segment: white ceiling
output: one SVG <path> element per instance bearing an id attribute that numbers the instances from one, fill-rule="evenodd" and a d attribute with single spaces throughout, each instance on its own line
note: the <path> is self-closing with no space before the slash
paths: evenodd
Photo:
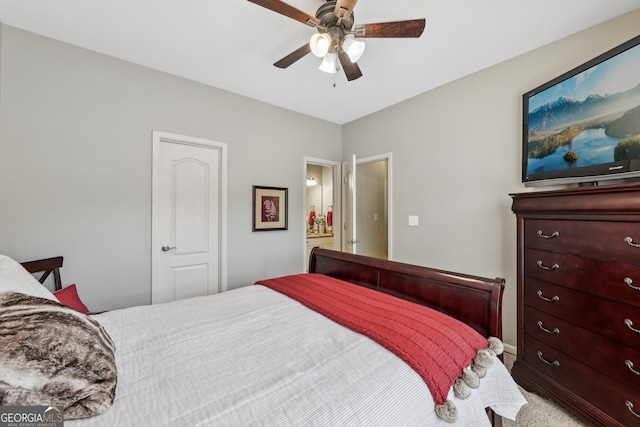
<path id="1" fill-rule="evenodd" d="M 427 26 L 420 39 L 365 39 L 366 49 L 358 64 L 364 74 L 360 79 L 348 83 L 342 72 L 334 76 L 317 70 L 320 60 L 310 54 L 283 71 L 271 65 L 304 44 L 316 30 L 301 23 L 244 0 L 0 0 L 0 22 L 69 43 L 332 122 L 344 124 L 449 82 L 638 8 L 640 0 L 397 0 L 393 1 L 361 0 L 355 8 L 355 24 L 426 18 Z M 289 4 L 312 15 L 325 0 L 287 0 Z"/>

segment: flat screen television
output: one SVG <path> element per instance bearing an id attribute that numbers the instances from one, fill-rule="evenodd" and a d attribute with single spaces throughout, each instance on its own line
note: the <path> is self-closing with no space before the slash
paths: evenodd
<path id="1" fill-rule="evenodd" d="M 640 35 L 528 92 L 523 95 L 523 122 L 522 179 L 525 186 L 577 183 L 592 183 L 597 185 L 598 181 L 610 179 L 624 179 L 640 177 Z"/>

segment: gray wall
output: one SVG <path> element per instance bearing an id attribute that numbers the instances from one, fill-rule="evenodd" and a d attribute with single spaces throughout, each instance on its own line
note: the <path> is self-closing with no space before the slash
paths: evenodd
<path id="1" fill-rule="evenodd" d="M 528 191 L 521 182 L 521 95 L 526 92 L 639 34 L 640 9 L 620 18 L 582 32 L 418 96 L 402 103 L 343 126 L 343 159 L 354 155 L 364 157 L 391 151 L 394 163 L 393 192 L 393 253 L 396 260 L 484 276 L 505 278 L 507 283 L 504 301 L 504 342 L 516 345 L 516 222 L 512 213 L 510 193 Z M 419 227 L 408 227 L 408 215 L 419 215 Z"/>
<path id="2" fill-rule="evenodd" d="M 152 129 L 226 142 L 229 154 L 228 261 L 228 288 L 251 284 L 260 278 L 302 272 L 304 232 L 302 194 L 304 187 L 303 156 L 339 161 L 341 157 L 341 131 L 339 126 L 49 39 L 2 24 L 0 42 L 0 252 L 21 261 L 64 254 L 63 282 L 77 284 L 81 296 L 92 310 L 151 303 L 151 201 Z M 289 230 L 257 233 L 251 231 L 252 185 L 289 187 Z"/>

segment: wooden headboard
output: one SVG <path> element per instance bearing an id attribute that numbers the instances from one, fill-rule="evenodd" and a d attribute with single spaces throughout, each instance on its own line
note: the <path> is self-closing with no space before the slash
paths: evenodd
<path id="1" fill-rule="evenodd" d="M 309 266 L 309 273 L 320 273 L 374 289 L 433 308 L 457 319 L 471 326 L 486 337 L 493 336 L 502 340 L 502 298 L 505 282 L 502 278 L 491 279 L 368 257 L 315 247 L 311 252 Z"/>
<path id="2" fill-rule="evenodd" d="M 60 270 L 63 264 L 63 256 L 59 256 L 46 259 L 24 262 L 20 264 L 30 273 L 35 273 L 44 272 L 39 279 L 39 283 L 43 284 L 52 272 L 53 274 L 55 291 L 61 290 L 62 286 Z"/>

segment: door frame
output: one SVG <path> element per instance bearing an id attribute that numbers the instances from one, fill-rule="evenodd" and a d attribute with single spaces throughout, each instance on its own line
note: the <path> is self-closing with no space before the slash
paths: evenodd
<path id="1" fill-rule="evenodd" d="M 303 212 L 306 218 L 307 212 L 306 181 L 307 175 L 307 165 L 310 164 L 326 167 L 331 167 L 333 170 L 333 224 L 332 228 L 333 232 L 333 248 L 337 250 L 341 250 L 342 232 L 341 201 L 342 197 L 341 186 L 341 162 L 305 156 L 303 157 L 302 179 L 301 181 L 303 186 L 302 199 Z M 302 272 L 306 270 L 307 261 L 306 257 L 307 247 L 307 236 L 306 231 L 303 233 L 302 246 L 303 255 Z"/>
<path id="2" fill-rule="evenodd" d="M 160 143 L 170 143 L 187 145 L 217 150 L 221 153 L 218 173 L 219 183 L 219 232 L 218 251 L 219 281 L 219 292 L 227 291 L 227 215 L 228 183 L 228 148 L 226 143 L 195 137 L 161 131 L 153 130 L 152 135 L 152 228 L 151 251 L 152 282 L 151 282 L 152 304 L 154 284 L 157 283 L 160 248 L 161 243 L 158 237 L 157 217 L 158 213 L 158 187 L 157 183 L 158 177 L 159 148 Z"/>

